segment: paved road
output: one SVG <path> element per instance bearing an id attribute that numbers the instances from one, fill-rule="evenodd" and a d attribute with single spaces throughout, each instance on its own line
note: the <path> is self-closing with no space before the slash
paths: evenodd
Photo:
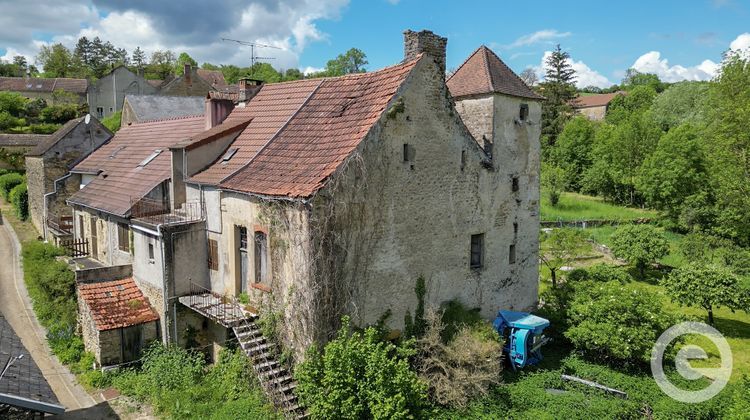
<path id="1" fill-rule="evenodd" d="M 75 377 L 52 355 L 45 339 L 45 331 L 39 324 L 32 310 L 31 303 L 24 285 L 20 261 L 20 246 L 16 237 L 5 220 L 1 220 L 0 231 L 0 311 L 20 338 L 33 359 L 39 367 L 61 404 L 69 410 L 75 410 L 93 406 L 98 403 L 76 382 Z"/>

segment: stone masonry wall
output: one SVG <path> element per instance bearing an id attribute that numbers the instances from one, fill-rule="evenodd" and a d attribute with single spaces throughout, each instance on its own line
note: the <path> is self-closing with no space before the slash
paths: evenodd
<path id="1" fill-rule="evenodd" d="M 88 306 L 83 299 L 78 296 L 78 320 L 80 331 L 86 351 L 92 352 L 98 365 L 101 365 L 101 351 L 99 343 L 99 333 L 92 318 L 90 310 Z"/>
<path id="2" fill-rule="evenodd" d="M 440 72 L 444 77 L 446 69 L 446 52 L 447 38 L 439 36 L 427 30 L 417 32 L 408 30 L 404 32 L 404 57 L 407 61 L 415 58 L 419 53 L 424 53 L 431 56 L 438 66 Z"/>

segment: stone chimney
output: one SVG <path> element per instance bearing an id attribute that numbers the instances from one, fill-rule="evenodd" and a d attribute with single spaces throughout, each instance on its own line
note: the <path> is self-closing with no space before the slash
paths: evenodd
<path id="1" fill-rule="evenodd" d="M 238 102 L 243 103 L 248 101 L 254 97 L 261 89 L 264 81 L 253 79 L 247 78 L 243 78 L 238 81 Z"/>
<path id="2" fill-rule="evenodd" d="M 184 73 L 185 81 L 189 84 L 191 83 L 192 73 L 191 65 L 189 64 L 184 64 Z"/>
<path id="3" fill-rule="evenodd" d="M 234 104 L 232 100 L 226 99 L 219 99 L 211 98 L 209 94 L 205 101 L 205 126 L 206 130 L 221 124 L 231 112 L 234 108 Z"/>
<path id="4" fill-rule="evenodd" d="M 404 60 L 407 61 L 411 60 L 421 53 L 428 55 L 434 59 L 442 74 L 445 74 L 446 68 L 446 50 L 447 38 L 439 36 L 428 30 L 424 30 L 417 32 L 407 29 L 404 33 Z"/>

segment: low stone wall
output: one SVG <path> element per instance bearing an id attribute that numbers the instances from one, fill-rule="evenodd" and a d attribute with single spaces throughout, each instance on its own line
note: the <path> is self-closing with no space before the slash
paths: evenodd
<path id="1" fill-rule="evenodd" d="M 118 266 L 103 267 L 77 270 L 75 273 L 77 283 L 87 283 L 107 281 L 117 280 L 130 277 L 132 276 L 132 265 L 120 265 Z"/>
<path id="2" fill-rule="evenodd" d="M 560 228 L 565 227 L 582 228 L 586 228 L 604 226 L 615 226 L 625 224 L 649 224 L 654 220 L 646 217 L 641 219 L 625 220 L 609 220 L 597 219 L 587 220 L 565 221 L 561 220 L 557 221 L 541 221 L 539 225 L 543 228 Z"/>

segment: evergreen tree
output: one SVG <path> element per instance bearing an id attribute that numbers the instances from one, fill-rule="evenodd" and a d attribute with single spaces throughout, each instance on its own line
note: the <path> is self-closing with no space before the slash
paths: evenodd
<path id="1" fill-rule="evenodd" d="M 547 99 L 542 108 L 542 132 L 546 145 L 553 145 L 573 112 L 571 103 L 577 95 L 574 83 L 576 79 L 575 72 L 570 63 L 570 55 L 561 49 L 559 43 L 545 62 L 546 67 L 545 80 L 541 85 L 542 92 Z"/>
<path id="2" fill-rule="evenodd" d="M 133 51 L 132 58 L 132 63 L 136 70 L 140 70 L 144 69 L 146 64 L 147 64 L 146 60 L 146 56 L 144 52 L 139 47 L 135 47 L 137 48 Z"/>

